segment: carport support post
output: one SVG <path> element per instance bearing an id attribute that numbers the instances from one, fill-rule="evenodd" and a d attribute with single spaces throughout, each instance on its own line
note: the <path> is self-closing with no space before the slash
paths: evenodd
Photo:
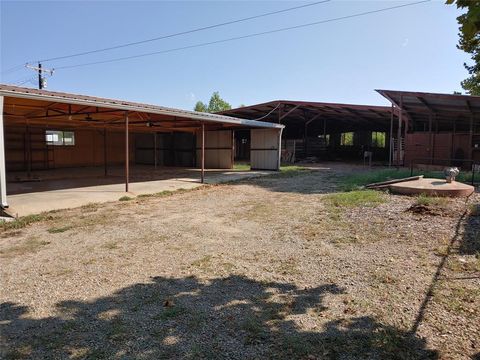
<path id="1" fill-rule="evenodd" d="M 105 125 L 104 128 L 104 139 L 103 143 L 104 147 L 104 175 L 106 178 L 107 174 L 107 129 Z"/>
<path id="2" fill-rule="evenodd" d="M 158 133 L 154 132 L 154 162 L 154 168 L 157 169 L 157 134 Z"/>
<path id="3" fill-rule="evenodd" d="M 201 181 L 202 185 L 204 182 L 204 178 L 205 158 L 205 126 L 203 122 L 202 121 L 201 131 L 201 135 L 202 139 L 201 144 Z"/>
<path id="4" fill-rule="evenodd" d="M 393 131 L 394 113 L 394 106 L 392 102 L 391 109 L 390 130 L 389 137 L 389 167 L 391 167 L 392 163 L 393 150 L 392 145 L 393 147 Z"/>
<path id="5" fill-rule="evenodd" d="M 401 167 L 400 166 L 401 156 L 401 140 L 402 130 L 403 110 L 403 96 L 401 96 L 400 99 L 399 115 L 397 139 L 397 168 Z"/>
<path id="6" fill-rule="evenodd" d="M 280 171 L 281 165 L 281 150 L 282 136 L 283 130 L 284 128 L 282 127 L 279 132 L 279 136 L 278 151 L 278 166 L 277 171 Z"/>
<path id="7" fill-rule="evenodd" d="M 128 112 L 125 112 L 125 192 L 129 192 L 129 125 Z"/>
<path id="8" fill-rule="evenodd" d="M 5 154 L 4 130 L 3 111 L 4 97 L 0 95 L 0 204 L 2 208 L 8 208 L 6 189 L 6 177 Z"/>

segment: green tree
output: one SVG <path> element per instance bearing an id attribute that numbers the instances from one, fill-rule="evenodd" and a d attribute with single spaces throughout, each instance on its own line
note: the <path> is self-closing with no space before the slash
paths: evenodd
<path id="1" fill-rule="evenodd" d="M 198 101 L 195 106 L 194 109 L 194 111 L 201 112 L 207 112 L 207 105 L 201 101 Z"/>
<path id="2" fill-rule="evenodd" d="M 456 4 L 457 8 L 468 10 L 463 14 L 456 18 L 459 25 L 460 34 L 459 32 L 460 39 L 457 47 L 462 50 L 470 54 L 473 61 L 473 65 L 463 64 L 471 76 L 461 82 L 462 87 L 471 95 L 480 95 L 480 0 L 447 0 L 447 4 Z"/>
<path id="3" fill-rule="evenodd" d="M 197 102 L 194 109 L 196 111 L 213 113 L 232 109 L 231 105 L 220 97 L 219 92 L 214 92 L 212 95 L 208 104 L 208 106 L 204 103 L 200 101 Z"/>

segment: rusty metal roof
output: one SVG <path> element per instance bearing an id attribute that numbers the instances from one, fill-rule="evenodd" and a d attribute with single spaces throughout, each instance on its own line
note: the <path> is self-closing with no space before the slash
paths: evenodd
<path id="1" fill-rule="evenodd" d="M 113 109 L 171 116 L 181 118 L 216 123 L 221 123 L 248 127 L 273 128 L 282 128 L 282 125 L 265 122 L 248 120 L 224 115 L 205 113 L 171 108 L 155 105 L 120 100 L 96 97 L 76 94 L 35 89 L 2 84 L 0 84 L 0 96 L 12 98 L 21 98 L 67 104 L 81 105 Z"/>
<path id="2" fill-rule="evenodd" d="M 276 100 L 268 102 L 229 110 L 220 113 L 248 119 L 256 119 L 260 118 L 264 121 L 285 124 L 289 127 L 301 125 L 309 121 L 316 123 L 326 121 L 330 131 L 344 131 L 348 129 L 365 129 L 384 130 L 389 129 L 391 116 L 391 106 L 385 106 L 363 105 L 350 104 L 315 102 L 284 100 Z"/>

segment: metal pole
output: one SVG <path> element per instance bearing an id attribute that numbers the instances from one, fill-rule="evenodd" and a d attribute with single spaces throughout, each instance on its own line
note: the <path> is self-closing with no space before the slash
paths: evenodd
<path id="1" fill-rule="evenodd" d="M 436 138 L 438 130 L 438 124 L 437 120 L 436 113 L 433 113 L 433 117 L 435 124 L 435 131 L 433 132 L 433 136 L 431 154 L 431 163 L 432 165 L 435 161 L 435 154 Z"/>
<path id="2" fill-rule="evenodd" d="M 107 176 L 107 141 L 107 130 L 105 125 L 104 127 L 104 176 Z"/>
<path id="3" fill-rule="evenodd" d="M 403 96 L 401 96 L 400 99 L 399 118 L 398 124 L 397 141 L 397 168 L 401 167 L 400 166 L 401 158 L 401 136 L 402 130 L 403 110 Z"/>
<path id="4" fill-rule="evenodd" d="M 31 176 L 31 168 L 32 164 L 31 157 L 32 156 L 31 151 L 31 138 L 29 125 L 29 121 L 27 118 L 26 123 L 26 143 L 27 163 L 27 176 L 30 180 Z"/>
<path id="5" fill-rule="evenodd" d="M 203 185 L 204 181 L 204 177 L 205 159 L 205 126 L 203 122 L 202 121 L 201 132 L 202 141 L 201 148 L 201 182 Z"/>
<path id="6" fill-rule="evenodd" d="M 473 146 L 473 115 L 471 115 L 470 118 L 469 138 L 469 160 L 472 160 Z"/>
<path id="7" fill-rule="evenodd" d="M 128 112 L 125 112 L 125 192 L 129 192 L 129 123 Z"/>
<path id="8" fill-rule="evenodd" d="M 0 95 L 0 204 L 2 208 L 8 208 L 6 188 L 6 175 L 5 154 L 4 128 L 3 110 L 4 97 Z"/>
<path id="9" fill-rule="evenodd" d="M 231 156 L 231 169 L 235 168 L 234 167 L 235 159 L 235 132 L 236 131 L 232 130 L 232 134 L 231 141 L 232 139 Z"/>
<path id="10" fill-rule="evenodd" d="M 432 126 L 432 113 L 429 113 L 429 144 L 430 160 L 430 164 L 434 163 L 433 162 L 433 143 Z"/>
<path id="11" fill-rule="evenodd" d="M 309 157 L 308 156 L 308 126 L 309 122 L 307 121 L 306 120 L 304 127 L 304 140 L 305 158 Z"/>
<path id="12" fill-rule="evenodd" d="M 157 169 L 157 161 L 158 163 L 157 156 L 157 134 L 156 132 L 152 135 L 154 135 L 154 168 Z"/>
<path id="13" fill-rule="evenodd" d="M 391 109 L 391 119 L 390 124 L 389 143 L 389 167 L 391 167 L 392 163 L 393 150 L 392 145 L 393 147 L 393 131 L 394 113 L 394 106 L 392 102 Z"/>
<path id="14" fill-rule="evenodd" d="M 278 151 L 278 162 L 277 171 L 279 171 L 281 166 L 281 142 L 283 130 L 283 128 L 281 128 L 279 132 L 279 136 Z"/>

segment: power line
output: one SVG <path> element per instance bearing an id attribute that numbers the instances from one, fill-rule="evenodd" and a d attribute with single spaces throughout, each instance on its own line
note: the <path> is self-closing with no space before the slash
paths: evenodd
<path id="1" fill-rule="evenodd" d="M 371 14 L 378 13 L 405 7 L 417 5 L 423 3 L 430 2 L 430 0 L 424 0 L 415 2 L 369 11 L 324 20 L 288 27 L 282 28 L 261 32 L 235 37 L 219 40 L 180 47 L 159 51 L 146 53 L 135 55 L 104 60 L 84 63 L 57 67 L 54 69 L 67 69 L 87 66 L 122 61 L 149 56 L 162 54 L 184 50 L 216 44 L 259 36 L 291 30 L 314 26 L 317 25 L 359 17 Z"/>
<path id="2" fill-rule="evenodd" d="M 5 70 L 0 73 L 3 75 L 7 75 L 5 74 L 13 73 L 20 70 L 24 68 L 24 64 L 20 65 L 18 65 Z"/>
<path id="3" fill-rule="evenodd" d="M 76 53 L 68 55 L 39 60 L 39 62 L 44 62 L 63 59 L 91 54 L 101 52 L 133 46 L 179 36 L 224 26 L 247 21 L 260 18 L 304 8 L 313 6 L 331 1 L 329 0 L 323 0 L 307 4 L 270 12 L 261 14 L 239 19 L 198 28 L 148 39 L 134 42 L 127 43 L 109 47 L 88 51 Z"/>
<path id="4" fill-rule="evenodd" d="M 265 115 L 261 117 L 254 119 L 250 119 L 252 120 L 259 121 L 265 118 L 266 118 L 274 112 L 281 104 L 282 103 L 278 103 L 272 110 Z"/>

